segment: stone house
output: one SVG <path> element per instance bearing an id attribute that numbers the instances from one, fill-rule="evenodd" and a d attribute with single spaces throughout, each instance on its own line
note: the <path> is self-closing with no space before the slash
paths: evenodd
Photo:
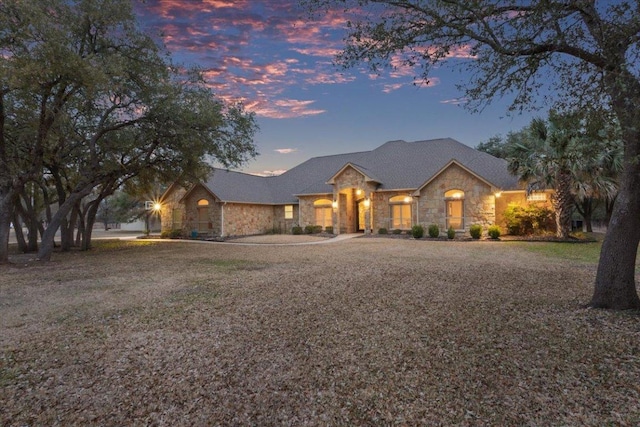
<path id="1" fill-rule="evenodd" d="M 515 177 L 508 173 L 506 161 L 474 149 L 450 138 L 414 142 L 390 141 L 373 150 L 312 158 L 279 176 L 262 177 L 217 168 L 207 181 L 188 188 L 172 185 L 162 197 L 162 229 L 186 235 L 227 236 L 261 234 L 267 232 L 290 232 L 293 226 L 317 225 L 331 228 L 335 234 L 361 232 L 378 232 L 381 228 L 407 230 L 416 224 L 424 225 L 437 224 L 442 231 L 452 227 L 459 233 L 467 231 L 472 224 L 504 226 L 502 214 L 509 203 L 526 204 L 532 202 L 549 204 L 549 194 L 545 192 L 526 194 Z"/>

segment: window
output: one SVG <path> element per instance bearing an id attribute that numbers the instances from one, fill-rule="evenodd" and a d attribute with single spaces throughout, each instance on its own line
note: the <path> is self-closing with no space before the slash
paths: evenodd
<path id="1" fill-rule="evenodd" d="M 209 202 L 205 199 L 200 199 L 197 203 L 197 219 L 198 217 L 197 229 L 199 233 L 205 233 L 209 232 Z"/>
<path id="2" fill-rule="evenodd" d="M 390 229 L 410 229 L 412 222 L 412 205 L 411 203 L 413 199 L 408 195 L 400 195 L 389 198 L 390 210 Z"/>
<path id="3" fill-rule="evenodd" d="M 527 197 L 527 201 L 531 202 L 532 201 L 546 201 L 547 199 L 547 194 L 538 192 L 539 193 L 530 193 Z"/>
<path id="4" fill-rule="evenodd" d="M 293 205 L 285 205 L 284 208 L 284 218 L 287 219 L 293 219 Z"/>
<path id="5" fill-rule="evenodd" d="M 178 230 L 182 229 L 182 220 L 183 214 L 182 209 L 178 209 L 174 208 L 172 211 L 172 229 L 174 230 Z"/>
<path id="6" fill-rule="evenodd" d="M 315 219 L 315 225 L 319 225 L 325 228 L 333 225 L 332 220 L 332 201 L 328 199 L 321 199 L 314 201 Z"/>
<path id="7" fill-rule="evenodd" d="M 455 189 L 445 192 L 446 214 L 446 228 L 452 228 L 455 230 L 460 230 L 464 229 L 464 191 Z"/>

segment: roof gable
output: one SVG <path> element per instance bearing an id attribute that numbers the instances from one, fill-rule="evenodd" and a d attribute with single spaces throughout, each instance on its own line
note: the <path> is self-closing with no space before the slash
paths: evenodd
<path id="1" fill-rule="evenodd" d="M 346 164 L 327 181 L 327 184 L 333 185 L 338 176 L 339 176 L 348 169 L 350 168 L 354 170 L 358 173 L 361 174 L 366 182 L 371 182 L 380 184 L 381 183 L 377 178 L 373 177 L 373 174 L 363 167 L 354 164 L 350 162 Z"/>
<path id="2" fill-rule="evenodd" d="M 421 191 L 438 177 L 448 169 L 454 165 L 459 167 L 466 172 L 473 176 L 480 181 L 491 187 L 494 192 L 499 190 L 500 188 L 495 185 L 473 171 L 466 167 L 455 159 L 452 159 L 436 173 L 428 179 L 419 187 L 414 191 L 414 196 L 418 196 Z"/>

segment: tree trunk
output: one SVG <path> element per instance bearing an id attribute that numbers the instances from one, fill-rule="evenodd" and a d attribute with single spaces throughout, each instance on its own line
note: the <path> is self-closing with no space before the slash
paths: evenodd
<path id="1" fill-rule="evenodd" d="M 640 241 L 640 193 L 632 186 L 634 172 L 626 172 L 623 176 L 623 182 L 614 206 L 613 212 L 601 250 L 594 291 L 590 306 L 597 308 L 604 308 L 620 310 L 631 309 L 640 309 L 640 300 L 636 291 L 635 276 L 635 268 L 638 245 Z M 635 174 L 640 175 L 640 169 Z M 635 170 L 640 168 L 635 165 Z"/>
<path id="2" fill-rule="evenodd" d="M 99 197 L 98 199 L 94 200 L 88 205 L 86 215 L 86 228 L 84 237 L 82 243 L 81 250 L 87 250 L 91 249 L 91 240 L 93 227 L 96 220 L 96 216 L 100 203 L 103 199 L 103 197 Z"/>
<path id="3" fill-rule="evenodd" d="M 12 189 L 8 188 L 0 188 L 0 264 L 5 264 L 9 262 L 8 258 L 9 252 L 9 242 L 10 230 L 11 216 L 13 209 L 13 200 L 14 194 Z"/>
<path id="4" fill-rule="evenodd" d="M 14 208 L 14 212 L 12 216 L 12 220 L 17 243 L 18 245 L 18 249 L 20 252 L 27 253 L 28 249 L 22 230 L 22 224 L 19 215 Z"/>
<path id="5" fill-rule="evenodd" d="M 634 103 L 633 108 L 627 103 L 628 99 L 623 97 L 624 102 L 614 103 L 614 107 L 618 107 L 616 112 L 620 121 L 623 134 L 624 148 L 623 168 L 619 178 L 620 189 L 616 198 L 604 241 L 601 250 L 593 296 L 590 305 L 597 308 L 606 308 L 619 310 L 632 309 L 640 309 L 640 299 L 637 292 L 635 280 L 637 251 L 640 240 L 640 192 L 638 188 L 640 184 L 640 131 L 637 127 L 640 117 Z M 637 89 L 636 93 L 640 94 L 640 85 L 631 86 Z"/>
<path id="6" fill-rule="evenodd" d="M 74 206 L 76 202 L 80 200 L 91 192 L 92 186 L 87 185 L 82 191 L 71 193 L 64 203 L 60 206 L 58 210 L 53 216 L 49 225 L 46 229 L 42 239 L 41 245 L 38 254 L 38 259 L 45 261 L 49 261 L 53 251 L 55 234 L 60 227 L 63 221 Z"/>
<path id="7" fill-rule="evenodd" d="M 561 239 L 567 239 L 571 230 L 571 217 L 573 212 L 574 200 L 570 190 L 571 178 L 570 174 L 565 172 L 560 172 L 556 180 L 556 192 L 552 195 L 551 200 L 555 212 L 556 232 L 556 236 Z"/>

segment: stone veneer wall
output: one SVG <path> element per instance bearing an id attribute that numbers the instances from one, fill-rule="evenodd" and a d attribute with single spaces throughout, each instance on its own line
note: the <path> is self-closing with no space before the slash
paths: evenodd
<path id="1" fill-rule="evenodd" d="M 223 206 L 224 212 L 224 236 L 236 236 L 262 234 L 273 229 L 275 216 L 274 211 L 276 208 L 285 209 L 281 207 L 270 205 L 228 203 Z"/>
<path id="2" fill-rule="evenodd" d="M 333 195 L 330 193 L 324 195 L 302 196 L 299 197 L 299 210 L 300 214 L 299 219 L 299 225 L 303 228 L 308 225 L 315 225 L 315 212 L 314 201 L 321 199 L 326 199 L 333 200 Z"/>
<path id="3" fill-rule="evenodd" d="M 184 206 L 179 201 L 184 195 L 186 191 L 183 187 L 173 185 L 169 192 L 165 194 L 162 203 L 162 209 L 160 213 L 161 221 L 161 232 L 170 232 L 174 229 L 173 218 L 173 209 L 181 209 L 181 215 L 183 220 L 181 229 L 184 230 Z"/>
<path id="4" fill-rule="evenodd" d="M 198 201 L 204 199 L 209 202 L 208 211 L 209 221 L 206 233 L 199 232 L 199 235 L 215 236 L 219 236 L 221 232 L 221 205 L 217 199 L 208 191 L 202 185 L 198 184 L 184 200 L 185 210 L 185 216 L 183 219 L 183 229 L 189 236 L 193 230 L 198 230 Z"/>
<path id="5" fill-rule="evenodd" d="M 466 230 L 473 224 L 480 224 L 485 227 L 494 224 L 496 220 L 495 197 L 490 186 L 480 180 L 456 164 L 452 164 L 425 187 L 420 191 L 418 219 L 421 224 L 427 227 L 431 224 L 437 224 L 441 230 L 446 230 L 446 204 L 444 194 L 447 190 L 458 189 L 464 191 L 464 225 Z"/>
<path id="6" fill-rule="evenodd" d="M 390 232 L 392 231 L 391 222 L 391 212 L 389 200 L 393 197 L 398 196 L 411 196 L 413 192 L 403 191 L 396 191 L 392 192 L 378 192 L 372 194 L 373 233 L 378 233 L 380 228 L 386 228 Z M 412 226 L 417 223 L 417 210 L 415 197 L 411 203 Z"/>
<path id="7" fill-rule="evenodd" d="M 335 177 L 333 199 L 338 201 L 338 211 L 334 217 L 334 232 L 338 233 L 351 233 L 356 232 L 356 212 L 355 205 L 357 196 L 354 192 L 358 189 L 363 190 L 362 198 L 373 197 L 372 193 L 375 189 L 375 184 L 366 182 L 364 175 L 352 167 L 348 167 Z M 369 215 L 374 214 L 373 202 Z"/>
<path id="8" fill-rule="evenodd" d="M 293 206 L 293 219 L 285 219 L 285 205 L 277 205 L 273 207 L 274 211 L 274 222 L 272 228 L 275 232 L 279 233 L 290 234 L 293 226 L 298 225 L 299 217 L 299 207 L 297 204 L 291 203 Z"/>

